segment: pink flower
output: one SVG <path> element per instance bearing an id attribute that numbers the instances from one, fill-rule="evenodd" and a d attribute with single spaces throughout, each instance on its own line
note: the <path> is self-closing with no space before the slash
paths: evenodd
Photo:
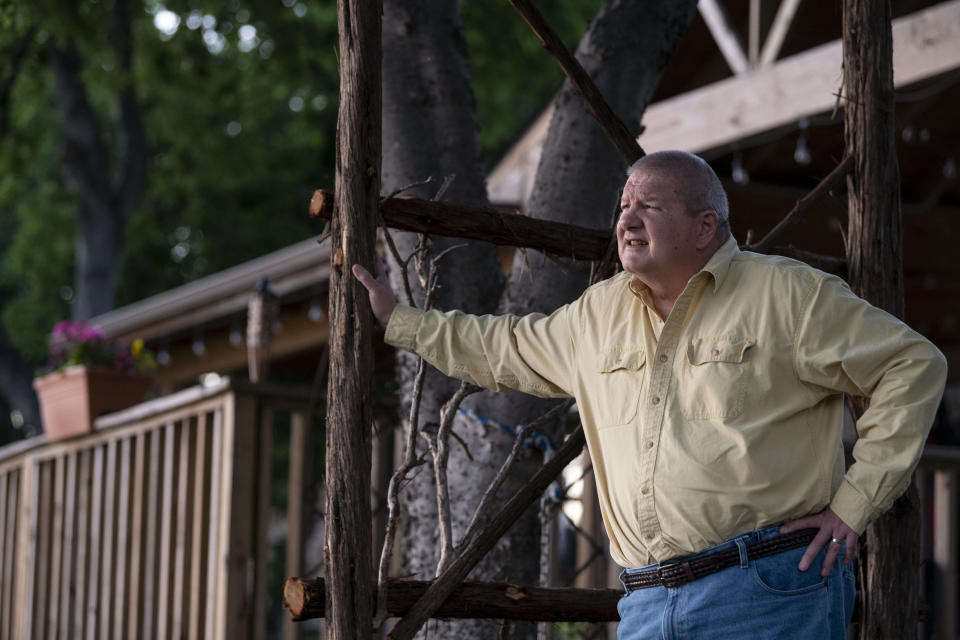
<path id="1" fill-rule="evenodd" d="M 104 335 L 99 327 L 95 326 L 88 326 L 84 325 L 78 329 L 80 329 L 77 339 L 82 342 L 101 340 L 104 338 Z"/>

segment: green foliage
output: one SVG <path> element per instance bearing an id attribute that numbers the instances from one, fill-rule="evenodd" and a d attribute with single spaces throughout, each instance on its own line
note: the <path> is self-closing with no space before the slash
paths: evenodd
<path id="1" fill-rule="evenodd" d="M 102 129 L 102 141 L 110 156 L 114 184 L 122 173 L 123 139 L 117 101 L 121 89 L 133 82 L 142 111 L 149 143 L 148 175 L 144 197 L 126 226 L 116 301 L 121 306 L 319 233 L 319 225 L 305 216 L 312 189 L 332 186 L 338 86 L 335 2 L 294 0 L 265 3 L 257 0 L 129 0 L 134 44 L 132 73 L 122 73 L 113 16 L 114 0 L 40 0 L 30 3 L 0 1 L 0 81 L 12 73 L 10 54 L 18 40 L 34 28 L 31 48 L 19 72 L 7 108 L 10 126 L 0 141 L 0 322 L 27 359 L 38 364 L 44 359 L 46 336 L 55 322 L 69 317 L 73 288 L 74 219 L 78 202 L 60 173 L 62 120 L 44 50 L 50 39 L 74 42 L 84 64 L 82 79 Z M 461 2 L 484 151 L 490 164 L 539 112 L 560 84 L 562 72 L 508 3 Z M 545 11 L 550 22 L 573 49 L 601 1 L 558 0 Z"/>
<path id="2" fill-rule="evenodd" d="M 114 183 L 121 172 L 123 141 L 117 106 L 119 93 L 128 82 L 135 84 L 149 143 L 148 178 L 144 199 L 127 224 L 116 303 L 126 304 L 319 233 L 319 226 L 305 215 L 312 189 L 332 185 L 336 101 L 336 12 L 332 2 L 297 8 L 293 3 L 171 1 L 166 8 L 159 1 L 130 2 L 134 43 L 132 76 L 120 72 L 119 55 L 111 36 L 112 2 L 89 0 L 79 3 L 43 0 L 29 7 L 0 5 L 0 21 L 15 28 L 0 33 L 0 53 L 11 52 L 17 39 L 37 24 L 33 46 L 15 82 L 9 104 L 10 126 L 0 144 L 0 320 L 27 359 L 39 364 L 45 355 L 46 335 L 55 322 L 68 317 L 73 288 L 73 225 L 77 200 L 59 175 L 62 121 L 43 49 L 49 38 L 74 41 L 84 62 L 83 81 L 102 128 L 102 141 L 111 154 Z M 179 25 L 174 33 L 160 31 L 156 18 L 165 8 L 178 13 Z M 0 78 L 12 73 L 10 64 L 0 63 Z"/>

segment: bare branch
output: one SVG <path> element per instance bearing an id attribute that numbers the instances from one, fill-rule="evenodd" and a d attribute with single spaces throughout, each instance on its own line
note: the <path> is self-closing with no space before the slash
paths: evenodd
<path id="1" fill-rule="evenodd" d="M 487 519 L 488 514 L 492 507 L 493 498 L 506 478 L 520 450 L 528 438 L 537 427 L 548 422 L 559 414 L 568 410 L 573 405 L 574 399 L 569 399 L 559 403 L 543 415 L 529 424 L 524 426 L 516 436 L 511 451 L 500 467 L 496 476 L 484 493 L 464 534 L 461 544 L 466 544 L 475 532 Z"/>
<path id="2" fill-rule="evenodd" d="M 438 521 L 441 545 L 437 569 L 437 575 L 441 572 L 449 562 L 454 550 L 450 508 L 450 499 L 448 479 L 449 441 L 455 416 L 463 400 L 468 396 L 481 390 L 478 386 L 462 381 L 458 389 L 448 402 L 443 405 L 440 413 L 441 421 L 436 440 L 436 446 L 433 451 L 434 459 L 435 482 L 438 511 Z"/>

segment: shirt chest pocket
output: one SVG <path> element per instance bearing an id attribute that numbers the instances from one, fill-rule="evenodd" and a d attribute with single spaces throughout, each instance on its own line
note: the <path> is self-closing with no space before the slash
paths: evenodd
<path id="1" fill-rule="evenodd" d="M 600 427 L 620 425 L 632 421 L 636 416 L 644 380 L 646 365 L 645 351 L 641 348 L 625 348 L 602 352 L 597 359 L 597 368 L 599 376 L 599 387 L 597 412 L 600 419 Z"/>
<path id="2" fill-rule="evenodd" d="M 746 393 L 749 383 L 749 351 L 756 343 L 753 339 L 734 337 L 698 338 L 691 340 L 687 348 L 687 356 L 679 396 L 684 417 L 691 420 L 735 418 L 743 413 Z"/>

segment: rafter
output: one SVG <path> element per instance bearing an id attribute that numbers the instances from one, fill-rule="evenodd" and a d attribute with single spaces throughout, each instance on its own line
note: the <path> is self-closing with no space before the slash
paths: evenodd
<path id="1" fill-rule="evenodd" d="M 749 71 L 750 65 L 739 36 L 731 23 L 725 10 L 718 0 L 699 0 L 698 9 L 727 63 L 736 76 Z"/>

